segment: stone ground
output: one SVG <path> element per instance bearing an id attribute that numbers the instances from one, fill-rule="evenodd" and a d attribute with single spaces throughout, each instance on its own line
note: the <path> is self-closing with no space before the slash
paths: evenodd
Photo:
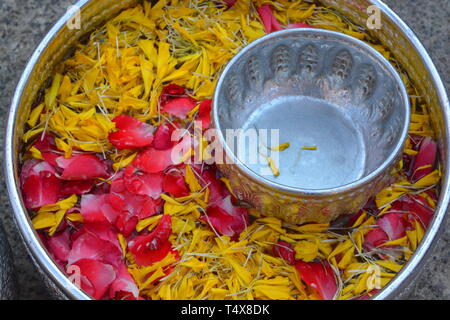
<path id="1" fill-rule="evenodd" d="M 0 129 L 3 133 L 6 122 L 6 116 L 14 89 L 28 59 L 39 42 L 56 21 L 74 1 L 60 0 L 0 0 L 0 39 L 2 43 L 0 47 L 0 115 L 3 119 L 0 123 Z M 450 46 L 449 41 L 450 27 L 450 0 L 434 0 L 428 1 L 406 0 L 385 0 L 386 4 L 392 8 L 417 34 L 431 55 L 447 87 L 450 88 Z M 10 214 L 10 208 L 4 183 L 0 183 L 0 214 L 13 250 L 18 281 L 19 299 L 49 299 L 50 295 L 42 284 L 41 280 L 25 250 Z M 424 272 L 418 280 L 416 288 L 410 297 L 412 299 L 450 299 L 450 219 L 448 219 L 443 235 L 432 257 L 428 262 Z M 4 136 L 0 134 L 0 144 L 3 145 Z M 3 170 L 1 170 L 0 179 L 3 180 Z M 0 152 L 0 157 L 3 157 L 3 147 Z"/>

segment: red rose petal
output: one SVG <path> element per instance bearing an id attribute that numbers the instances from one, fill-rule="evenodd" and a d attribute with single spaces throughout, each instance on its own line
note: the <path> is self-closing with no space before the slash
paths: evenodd
<path id="1" fill-rule="evenodd" d="M 134 194 L 143 195 L 149 196 L 153 198 L 159 198 L 162 191 L 162 186 L 163 178 L 162 174 L 158 173 L 137 173 L 130 175 L 125 175 L 123 179 L 124 179 L 124 184 L 128 191 Z"/>
<path id="2" fill-rule="evenodd" d="M 153 142 L 153 137 L 154 127 L 144 122 L 138 120 L 133 117 L 125 115 L 119 115 L 112 120 L 116 123 L 116 126 L 119 130 L 108 135 L 108 140 L 118 149 L 129 149 L 143 147 L 148 146 Z"/>
<path id="3" fill-rule="evenodd" d="M 189 195 L 190 192 L 185 182 L 184 176 L 167 173 L 169 174 L 164 174 L 163 181 L 163 191 L 175 197 L 183 197 Z"/>
<path id="4" fill-rule="evenodd" d="M 88 279 L 92 287 L 88 286 L 87 287 L 83 286 L 83 280 L 81 283 L 81 287 L 87 291 L 95 299 L 101 299 L 105 294 L 116 277 L 116 273 L 113 266 L 95 260 L 89 259 L 82 259 L 73 264 L 80 268 L 80 273 Z M 93 292 L 89 292 L 92 290 L 93 288 Z"/>
<path id="5" fill-rule="evenodd" d="M 171 248 L 171 245 L 168 239 L 172 230 L 171 223 L 171 219 L 170 215 L 163 215 L 160 221 L 153 231 L 150 234 L 137 236 L 129 242 L 129 249 L 135 256 L 137 263 L 141 265 L 150 265 L 163 259 L 167 255 Z"/>
<path id="6" fill-rule="evenodd" d="M 165 104 L 170 100 L 175 99 L 173 98 L 187 97 L 187 96 L 185 88 L 175 84 L 169 84 L 163 88 L 162 92 L 160 96 L 159 101 L 160 105 L 164 105 Z"/>
<path id="7" fill-rule="evenodd" d="M 54 167 L 50 164 L 44 161 L 41 161 L 36 159 L 32 159 L 30 160 L 26 160 L 22 166 L 20 178 L 22 185 L 28 177 L 35 175 L 38 176 L 43 172 L 48 172 L 53 174 L 57 173 Z"/>
<path id="8" fill-rule="evenodd" d="M 21 185 L 23 185 L 25 183 L 26 179 L 32 175 L 37 175 L 37 173 L 33 171 L 34 166 L 40 162 L 39 160 L 35 159 L 29 159 L 31 160 L 26 160 L 21 167 L 20 180 Z M 52 169 L 54 173 L 55 171 L 51 166 L 51 171 Z"/>
<path id="9" fill-rule="evenodd" d="M 39 136 L 35 143 L 34 142 L 33 146 L 42 152 L 48 152 L 56 150 L 56 145 L 54 137 L 51 134 L 45 133 L 44 136 Z"/>
<path id="10" fill-rule="evenodd" d="M 140 170 L 149 173 L 157 173 L 162 171 L 166 169 L 171 166 L 180 164 L 183 158 L 183 155 L 188 152 L 189 148 L 191 148 L 191 138 L 186 134 L 181 141 L 171 149 L 163 150 L 158 150 L 150 147 L 141 152 L 136 158 L 133 162 L 133 165 Z"/>
<path id="11" fill-rule="evenodd" d="M 161 213 L 163 205 L 163 202 L 161 198 L 155 199 L 148 197 L 142 197 L 138 200 L 136 196 L 134 201 L 139 202 L 140 208 L 137 204 L 133 207 L 137 207 L 140 209 L 135 211 L 139 219 L 142 219 Z M 133 201 L 130 203 L 133 204 Z"/>
<path id="12" fill-rule="evenodd" d="M 317 291 L 321 297 L 325 300 L 329 300 L 333 299 L 337 291 L 337 286 L 333 270 L 332 269 L 328 262 L 320 263 L 322 262 L 313 262 L 307 263 L 302 261 L 298 261 L 295 266 L 301 277 L 304 282 L 309 286 Z"/>
<path id="13" fill-rule="evenodd" d="M 110 287 L 110 298 L 117 299 L 117 300 L 130 299 L 132 298 L 137 299 L 139 296 L 139 290 L 136 284 L 130 274 L 126 265 L 122 263 L 119 266 L 117 270 L 117 274 L 116 278 L 113 282 Z"/>
<path id="14" fill-rule="evenodd" d="M 119 242 L 117 237 L 117 233 L 109 226 L 104 224 L 92 223 L 84 223 L 83 227 L 79 230 L 82 233 L 87 233 L 95 235 L 98 238 L 102 240 L 107 241 L 116 247 L 119 251 L 122 250 Z"/>
<path id="15" fill-rule="evenodd" d="M 63 262 L 67 262 L 69 253 L 71 249 L 71 241 L 70 236 L 68 230 L 52 236 L 48 239 L 47 244 L 49 250 L 56 258 L 57 259 Z"/>
<path id="16" fill-rule="evenodd" d="M 279 257 L 283 259 L 288 263 L 292 265 L 295 263 L 295 252 L 291 244 L 287 242 L 283 241 L 278 241 L 278 243 L 272 247 L 272 252 L 275 257 Z"/>
<path id="17" fill-rule="evenodd" d="M 209 128 L 210 127 L 211 117 L 211 106 L 212 100 L 208 99 L 201 102 L 199 107 L 199 111 L 197 116 L 197 120 L 201 122 L 202 128 L 204 130 Z"/>
<path id="18" fill-rule="evenodd" d="M 72 247 L 67 259 L 69 265 L 83 259 L 90 259 L 100 261 L 114 265 L 118 265 L 122 258 L 122 253 L 120 249 L 114 244 L 107 240 L 101 239 L 94 234 L 90 233 L 81 233 L 73 242 Z"/>
<path id="19" fill-rule="evenodd" d="M 118 215 L 121 211 L 121 207 L 123 207 L 123 200 L 116 195 L 110 194 L 94 195 L 92 194 L 82 195 L 81 202 L 81 213 L 85 222 L 98 223 L 109 223 L 113 224 L 116 220 Z"/>
<path id="20" fill-rule="evenodd" d="M 172 141 L 172 134 L 173 132 L 176 128 L 171 124 L 169 124 L 165 123 L 158 126 L 154 135 L 154 139 L 152 145 L 151 145 L 154 149 L 161 150 L 166 150 L 172 148 L 176 143 L 176 141 Z"/>
<path id="21" fill-rule="evenodd" d="M 71 158 L 67 159 L 62 156 L 56 158 L 56 162 L 63 171 L 61 175 L 61 179 L 66 180 L 87 180 L 95 178 L 104 178 L 108 177 L 108 168 L 105 162 L 99 159 L 96 155 L 88 154 L 74 154 Z"/>
<path id="22" fill-rule="evenodd" d="M 207 186 L 209 190 L 210 194 L 209 195 L 209 204 L 213 204 L 218 201 L 222 199 L 230 194 L 224 183 L 217 178 L 215 170 L 204 170 L 201 174 L 202 180 L 204 180 L 205 184 L 203 187 Z"/>
<path id="23" fill-rule="evenodd" d="M 233 5 L 235 4 L 237 0 L 224 0 L 224 1 L 227 5 L 229 7 L 235 6 Z"/>
<path id="24" fill-rule="evenodd" d="M 177 117 L 181 119 L 186 119 L 187 115 L 196 105 L 196 103 L 192 98 L 188 97 L 183 97 L 181 98 L 177 98 L 169 100 L 168 102 L 163 105 L 162 106 L 162 111 Z"/>
<path id="25" fill-rule="evenodd" d="M 116 210 L 129 212 L 130 217 L 122 217 L 120 222 L 118 222 L 124 229 L 125 227 L 124 223 L 128 221 L 131 216 L 136 216 L 140 220 L 158 213 L 162 210 L 163 202 L 160 197 L 155 197 L 155 199 L 149 196 L 130 192 L 130 190 L 138 192 L 138 193 L 146 189 L 145 188 L 141 189 L 133 190 L 133 188 L 127 189 L 125 184 L 126 174 L 123 178 L 119 175 L 113 181 L 111 187 L 111 192 L 121 200 L 121 206 Z M 160 186 L 158 181 L 157 187 L 158 195 L 162 192 L 162 185 L 161 187 L 161 191 L 159 190 Z M 148 194 L 156 195 L 155 189 L 151 189 L 154 190 Z"/>
<path id="26" fill-rule="evenodd" d="M 160 261 L 165 258 L 170 251 L 171 249 L 171 245 L 169 241 L 164 241 L 158 245 L 157 249 L 151 249 L 141 250 L 135 253 L 136 263 L 140 265 L 151 265 L 156 262 Z"/>
<path id="27" fill-rule="evenodd" d="M 128 237 L 134 230 L 138 222 L 138 217 L 127 211 L 123 211 L 118 217 L 115 223 L 115 225 L 119 231 L 123 236 Z"/>
<path id="28" fill-rule="evenodd" d="M 44 160 L 45 161 L 55 167 L 58 167 L 56 160 L 57 158 L 61 156 L 61 154 L 52 152 L 41 152 L 41 154 Z"/>
<path id="29" fill-rule="evenodd" d="M 363 244 L 364 246 L 367 250 L 371 250 L 379 247 L 389 240 L 388 236 L 387 235 L 382 229 L 378 228 L 370 231 L 365 235 Z"/>
<path id="30" fill-rule="evenodd" d="M 56 171 L 51 165 L 44 161 L 28 160 L 23 165 L 20 179 L 22 183 L 22 189 L 24 202 L 27 209 L 36 209 L 45 205 L 56 203 L 59 199 L 60 195 L 61 183 L 59 179 L 55 175 Z"/>
<path id="31" fill-rule="evenodd" d="M 408 214 L 408 218 L 411 222 L 414 220 L 418 220 L 423 226 L 426 229 L 429 225 L 434 215 L 434 210 L 431 208 L 426 199 L 418 195 L 408 195 L 403 197 L 401 201 L 403 211 Z"/>
<path id="32" fill-rule="evenodd" d="M 172 149 L 164 150 L 158 150 L 151 148 L 149 148 L 139 154 L 133 163 L 136 167 L 145 172 L 152 173 L 156 173 L 160 172 L 164 170 L 170 166 L 176 164 L 172 160 Z"/>
<path id="33" fill-rule="evenodd" d="M 75 181 L 63 181 L 61 189 L 61 195 L 66 195 L 79 194 L 77 195 L 85 194 L 91 191 L 95 184 L 95 180 L 83 180 L 79 181 L 73 180 Z"/>
<path id="34" fill-rule="evenodd" d="M 422 178 L 427 175 L 433 171 L 436 159 L 437 149 L 437 144 L 429 136 L 423 139 L 420 145 L 419 153 L 416 155 L 412 169 L 412 181 L 414 182 Z M 430 166 L 430 167 L 419 169 L 425 166 Z"/>
<path id="35" fill-rule="evenodd" d="M 207 208 L 207 215 L 201 219 L 208 222 L 212 225 L 212 226 L 219 234 L 232 237 L 237 236 L 245 229 L 248 224 L 248 210 L 244 208 L 234 207 L 231 201 L 231 196 L 228 196 L 218 201 L 217 200 L 215 204 Z"/>
<path id="36" fill-rule="evenodd" d="M 398 239 L 405 236 L 406 227 L 406 223 L 402 213 L 385 213 L 379 220 L 378 218 L 377 224 L 380 228 L 380 229 L 384 231 L 388 237 L 390 241 Z"/>

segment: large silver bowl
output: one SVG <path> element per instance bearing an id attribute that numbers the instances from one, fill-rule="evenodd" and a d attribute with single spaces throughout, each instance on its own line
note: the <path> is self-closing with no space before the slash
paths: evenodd
<path id="1" fill-rule="evenodd" d="M 95 1 L 81 0 L 77 5 L 81 8 L 82 20 L 81 29 L 68 29 L 65 24 L 72 18 L 73 12 L 66 13 L 54 26 L 39 45 L 27 65 L 19 82 L 11 104 L 5 141 L 5 169 L 7 186 L 15 220 L 30 255 L 42 273 L 42 277 L 60 298 L 89 299 L 91 298 L 73 284 L 52 260 L 33 227 L 22 200 L 19 189 L 19 164 L 22 136 L 27 115 L 47 77 L 67 54 L 72 46 L 85 34 L 123 9 L 138 2 L 137 0 L 99 0 Z M 322 0 L 324 4 L 335 8 L 354 22 L 365 26 L 368 17 L 367 8 L 372 5 L 377 5 L 381 9 L 382 28 L 371 32 L 390 49 L 411 77 L 420 94 L 426 98 L 437 134 L 443 175 L 440 187 L 440 199 L 434 217 L 420 245 L 412 257 L 395 278 L 376 295 L 373 299 L 389 299 L 405 297 L 414 285 L 414 279 L 419 275 L 421 270 L 436 244 L 445 217 L 450 195 L 449 165 L 450 121 L 449 101 L 443 84 L 432 61 L 423 46 L 408 26 L 393 12 L 379 0 Z"/>
<path id="2" fill-rule="evenodd" d="M 274 216 L 294 224 L 313 222 L 329 223 L 342 214 L 350 214 L 361 209 L 365 203 L 393 181 L 392 169 L 401 158 L 410 123 L 410 105 L 405 86 L 393 66 L 378 52 L 366 43 L 344 34 L 321 29 L 302 28 L 281 30 L 264 36 L 245 47 L 227 64 L 218 81 L 214 93 L 212 114 L 213 124 L 226 155 L 226 163 L 218 167 L 229 180 L 235 196 L 251 204 L 266 216 Z M 274 143 L 289 142 L 290 146 L 281 152 L 269 148 Z M 268 168 L 266 157 L 270 157 L 279 169 L 274 175 Z M 301 150 L 305 146 L 314 146 L 314 151 Z"/>

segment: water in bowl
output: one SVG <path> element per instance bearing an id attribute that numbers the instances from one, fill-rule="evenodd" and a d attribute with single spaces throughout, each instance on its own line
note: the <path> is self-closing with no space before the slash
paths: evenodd
<path id="1" fill-rule="evenodd" d="M 365 174 L 365 147 L 362 135 L 345 115 L 341 107 L 331 104 L 325 100 L 302 96 L 291 96 L 289 97 L 281 97 L 262 105 L 253 112 L 243 126 L 244 131 L 251 128 L 262 129 L 279 129 L 279 143 L 289 142 L 290 147 L 278 153 L 279 160 L 276 165 L 280 173 L 277 177 L 267 171 L 267 161 L 249 161 L 251 148 L 246 147 L 247 151 L 241 159 L 251 170 L 267 179 L 282 185 L 307 189 L 322 189 L 343 186 L 359 179 Z M 268 141 L 260 144 L 259 151 L 260 155 L 266 155 L 273 151 L 269 151 L 267 147 L 270 147 L 270 135 Z M 304 147 L 316 147 L 316 150 L 305 150 Z"/>

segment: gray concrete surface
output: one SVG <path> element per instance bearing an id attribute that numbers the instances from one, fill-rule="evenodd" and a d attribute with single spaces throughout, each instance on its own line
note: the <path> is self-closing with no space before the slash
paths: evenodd
<path id="1" fill-rule="evenodd" d="M 4 131 L 7 113 L 14 88 L 25 65 L 33 50 L 53 24 L 66 10 L 74 1 L 48 0 L 0 0 L 0 115 L 3 119 L 0 123 L 0 131 Z M 430 53 L 438 69 L 448 88 L 450 88 L 450 46 L 449 42 L 450 10 L 450 0 L 386 0 L 385 2 L 402 18 L 411 26 Z M 13 251 L 19 286 L 19 299 L 49 299 L 50 296 L 42 284 L 39 276 L 31 262 L 23 245 L 10 215 L 10 209 L 4 183 L 0 184 L 0 215 L 7 233 Z M 449 219 L 437 249 L 428 263 L 424 272 L 418 280 L 416 288 L 411 297 L 413 299 L 450 299 L 450 221 Z M 0 144 L 3 146 L 3 133 L 0 137 Z M 3 182 L 3 170 L 1 170 L 0 178 Z M 0 157 L 3 157 L 3 148 Z"/>

